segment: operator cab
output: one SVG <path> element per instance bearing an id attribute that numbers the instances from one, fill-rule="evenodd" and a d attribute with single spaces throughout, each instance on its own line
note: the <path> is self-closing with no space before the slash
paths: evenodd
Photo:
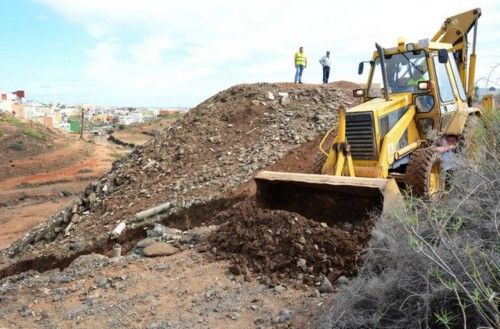
<path id="1" fill-rule="evenodd" d="M 353 91 L 355 96 L 362 97 L 364 102 L 383 97 L 386 92 L 388 97 L 406 94 L 411 98 L 417 112 L 416 116 L 417 126 L 422 138 L 427 139 L 431 138 L 429 132 L 438 131 L 445 135 L 456 135 L 461 134 L 466 116 L 459 113 L 467 111 L 467 99 L 453 50 L 449 44 L 438 43 L 422 40 L 415 44 L 411 43 L 405 44 L 404 40 L 400 39 L 397 47 L 384 49 L 385 74 L 387 79 L 386 84 L 387 92 L 384 86 L 381 62 L 378 52 L 374 52 L 373 59 L 368 62 L 361 62 L 357 73 L 362 74 L 364 63 L 370 63 L 370 70 L 366 89 Z"/>

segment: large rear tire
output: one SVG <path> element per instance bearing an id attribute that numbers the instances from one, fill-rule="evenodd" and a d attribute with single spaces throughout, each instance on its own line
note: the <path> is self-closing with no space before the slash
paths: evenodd
<path id="1" fill-rule="evenodd" d="M 445 184 L 445 176 L 441 154 L 436 151 L 434 147 L 429 147 L 416 150 L 411 155 L 406 172 L 406 182 L 415 196 L 428 198 L 431 199 L 438 199 L 443 191 Z"/>
<path id="2" fill-rule="evenodd" d="M 478 119 L 477 115 L 473 114 L 472 114 L 467 117 L 462 133 L 459 137 L 458 141 L 459 151 L 463 152 L 464 151 L 468 151 L 471 147 L 473 143 L 473 138 L 476 127 L 478 123 Z"/>
<path id="3" fill-rule="evenodd" d="M 316 156 L 313 167 L 313 173 L 316 174 L 323 174 L 322 171 L 323 166 L 326 161 L 326 156 L 322 153 L 318 153 Z"/>

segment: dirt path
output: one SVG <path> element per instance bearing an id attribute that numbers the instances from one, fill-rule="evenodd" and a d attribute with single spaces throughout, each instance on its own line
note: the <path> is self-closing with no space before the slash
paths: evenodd
<path id="1" fill-rule="evenodd" d="M 26 159 L 18 159 L 2 166 L 0 172 L 6 173 L 0 176 L 0 249 L 5 248 L 8 244 L 17 239 L 27 231 L 41 222 L 51 214 L 71 203 L 72 195 L 78 194 L 91 182 L 99 178 L 111 168 L 111 164 L 119 154 L 124 154 L 127 150 L 106 141 L 104 137 L 99 138 L 91 142 L 87 142 L 68 137 L 66 141 L 58 140 L 56 150 Z"/>
<path id="2" fill-rule="evenodd" d="M 212 262 L 192 249 L 172 256 L 146 259 L 128 256 L 116 262 L 100 255 L 89 255 L 79 258 L 69 267 L 61 272 L 57 270 L 23 278 L 7 285 L 4 295 L 5 306 L 0 309 L 0 326 L 34 328 L 61 327 L 84 328 L 95 327 L 106 328 L 283 328 L 300 321 L 302 329 L 308 327 L 308 313 L 322 304 L 323 298 L 311 295 L 311 291 L 281 286 L 274 288 L 254 280 L 246 282 L 243 277 L 230 274 L 227 270 L 229 264 L 225 261 Z"/>

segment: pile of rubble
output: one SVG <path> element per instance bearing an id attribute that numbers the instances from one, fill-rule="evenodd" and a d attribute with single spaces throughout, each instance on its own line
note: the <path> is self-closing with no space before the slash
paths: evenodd
<path id="1" fill-rule="evenodd" d="M 283 282 L 291 282 L 300 287 L 304 284 L 310 286 L 322 282 L 326 276 L 330 282 L 335 282 L 339 277 L 344 276 L 350 277 L 356 274 L 356 267 L 359 263 L 361 255 L 371 233 L 372 221 L 368 219 L 352 224 L 348 222 L 341 222 L 331 228 L 325 224 L 309 220 L 297 214 L 291 213 L 285 211 L 261 209 L 256 207 L 254 202 L 247 201 L 238 204 L 226 211 L 221 212 L 217 217 L 222 224 L 209 238 L 210 242 L 207 246 L 216 259 L 229 259 L 233 264 L 231 271 L 235 274 L 247 275 L 249 271 L 261 277 L 264 282 L 271 285 L 277 285 Z"/>
<path id="2" fill-rule="evenodd" d="M 336 123 L 338 107 L 350 107 L 354 103 L 350 89 L 338 88 L 335 84 L 319 85 L 263 84 L 238 85 L 221 92 L 203 102 L 143 146 L 138 147 L 126 157 L 114 163 L 112 170 L 99 181 L 88 186 L 83 195 L 74 201 L 74 205 L 51 217 L 47 222 L 33 230 L 0 254 L 0 277 L 21 271 L 22 267 L 8 269 L 15 263 L 37 264 L 33 260 L 41 257 L 54 256 L 53 266 L 58 266 L 57 259 L 68 258 L 92 251 L 109 251 L 109 233 L 121 225 L 121 232 L 130 232 L 122 238 L 139 240 L 145 236 L 144 229 L 159 221 L 168 226 L 170 219 L 194 207 L 225 200 L 229 201 L 218 205 L 224 209 L 242 199 L 234 196 L 240 185 L 250 181 L 258 170 L 271 165 L 291 151 L 305 143 L 315 140 Z M 210 212 L 204 212 L 202 207 L 195 218 L 185 223 L 187 228 L 211 221 Z M 149 217 L 137 217 L 136 214 L 159 204 L 167 205 L 161 212 Z M 50 268 L 46 261 L 44 266 Z"/>

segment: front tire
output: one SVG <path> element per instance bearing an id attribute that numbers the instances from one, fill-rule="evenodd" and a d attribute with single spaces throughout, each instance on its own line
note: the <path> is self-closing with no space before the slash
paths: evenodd
<path id="1" fill-rule="evenodd" d="M 434 147 L 429 147 L 416 150 L 411 155 L 406 172 L 406 182 L 413 194 L 413 195 L 430 199 L 438 199 L 443 191 L 445 184 L 445 176 L 443 166 L 443 161 L 440 153 L 436 151 Z"/>

